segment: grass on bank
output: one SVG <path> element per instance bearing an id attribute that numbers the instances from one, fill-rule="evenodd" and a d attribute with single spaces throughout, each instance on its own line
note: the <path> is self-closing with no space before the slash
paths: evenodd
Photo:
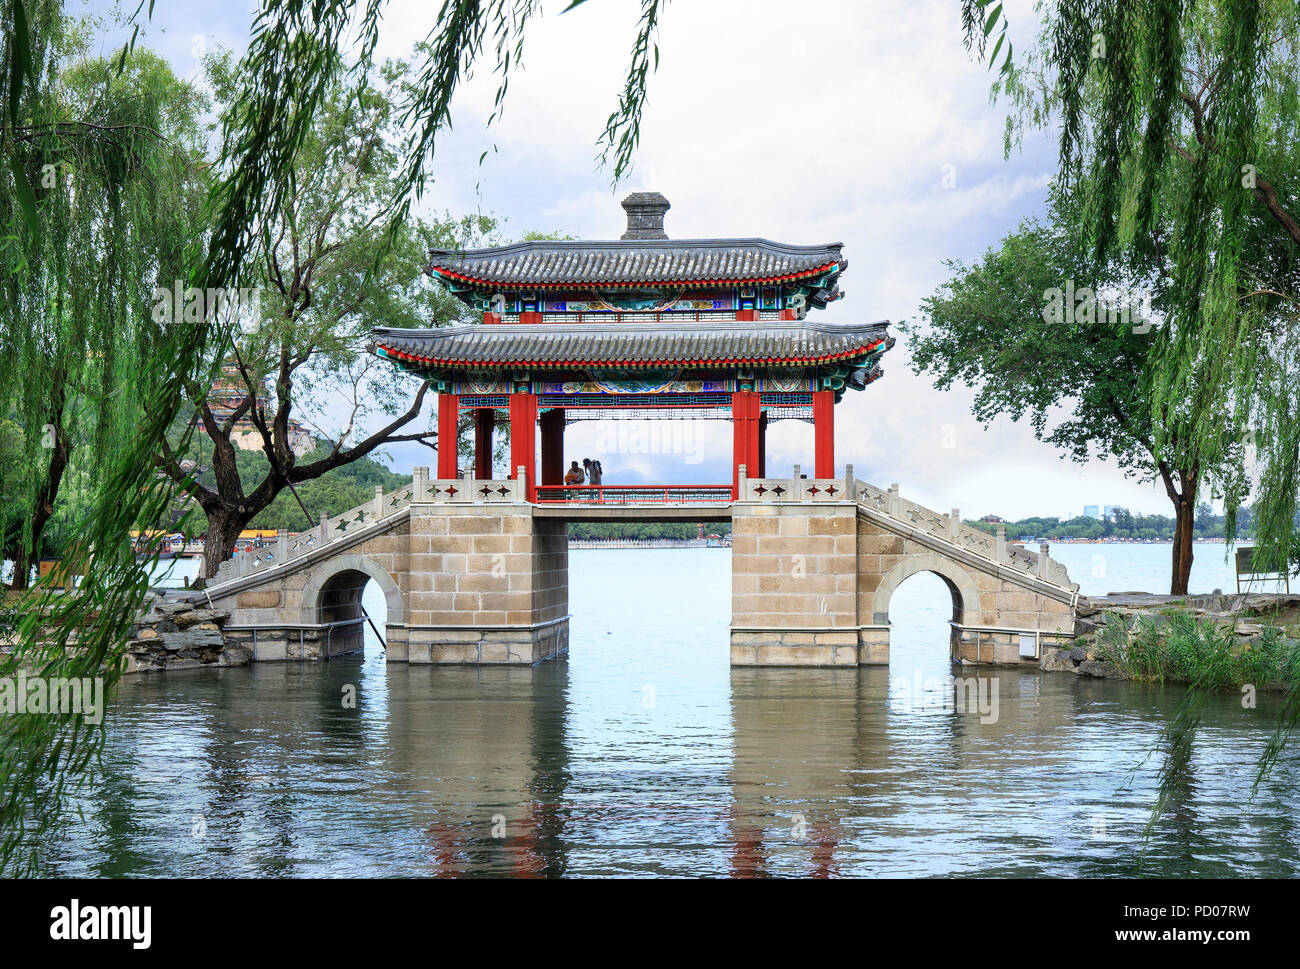
<path id="1" fill-rule="evenodd" d="M 1172 612 L 1165 615 L 1132 617 L 1111 613 L 1093 645 L 1097 655 L 1120 669 L 1128 678 L 1149 682 L 1194 683 L 1208 690 L 1235 688 L 1249 683 L 1259 690 L 1291 688 L 1300 676 L 1300 643 L 1277 626 L 1265 625 L 1259 638 L 1239 643 L 1234 631 L 1235 623 L 1201 620 L 1187 612 Z"/>

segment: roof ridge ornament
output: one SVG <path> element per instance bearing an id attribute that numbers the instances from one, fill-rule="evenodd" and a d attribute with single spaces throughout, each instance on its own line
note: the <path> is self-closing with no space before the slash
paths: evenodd
<path id="1" fill-rule="evenodd" d="M 627 214 L 627 228 L 621 238 L 623 240 L 667 239 L 663 224 L 665 212 L 672 207 L 666 197 L 657 192 L 636 192 L 628 195 L 621 203 Z"/>

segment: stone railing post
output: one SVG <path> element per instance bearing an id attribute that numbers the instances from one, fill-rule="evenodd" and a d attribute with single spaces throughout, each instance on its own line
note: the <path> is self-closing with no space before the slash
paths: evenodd
<path id="1" fill-rule="evenodd" d="M 427 466 L 416 466 L 413 470 L 412 495 L 412 501 L 417 502 L 422 502 L 428 500 L 428 490 L 427 486 L 429 469 Z"/>
<path id="2" fill-rule="evenodd" d="M 527 468 L 523 465 L 519 465 L 516 469 L 516 473 L 514 483 L 514 497 L 516 502 L 526 502 L 528 491 L 527 484 Z"/>
<path id="3" fill-rule="evenodd" d="M 901 518 L 902 514 L 901 497 L 898 483 L 891 483 L 888 489 L 888 498 L 887 509 L 889 514 L 895 518 Z"/>
<path id="4" fill-rule="evenodd" d="M 953 508 L 949 520 L 949 538 L 954 544 L 957 543 L 961 521 L 959 508 Z"/>
<path id="5" fill-rule="evenodd" d="M 322 544 L 328 541 L 329 531 L 329 517 L 327 513 L 321 512 L 319 519 L 319 530 L 320 540 Z"/>
<path id="6" fill-rule="evenodd" d="M 381 519 L 384 514 L 384 490 L 382 485 L 376 485 L 375 488 L 374 508 L 373 513 L 375 519 Z"/>
<path id="7" fill-rule="evenodd" d="M 743 463 L 737 467 L 737 500 L 744 501 L 748 499 L 747 465 Z"/>
<path id="8" fill-rule="evenodd" d="M 1006 530 L 1005 525 L 1000 523 L 996 528 L 995 551 L 995 557 L 997 561 L 1002 562 L 1007 561 L 1007 553 Z"/>
<path id="9" fill-rule="evenodd" d="M 1049 545 L 1046 543 L 1039 543 L 1040 556 L 1037 565 L 1037 573 L 1040 578 L 1047 578 L 1047 569 L 1049 558 Z"/>
<path id="10" fill-rule="evenodd" d="M 288 561 L 288 544 L 289 532 L 282 528 L 277 531 L 276 563 L 284 563 Z"/>
<path id="11" fill-rule="evenodd" d="M 857 501 L 857 492 L 856 481 L 854 477 L 854 469 L 852 464 L 845 464 L 844 493 L 846 498 L 851 501 Z"/>
<path id="12" fill-rule="evenodd" d="M 801 475 L 802 473 L 801 466 L 797 464 L 793 466 L 793 482 L 790 497 L 791 500 L 802 500 L 804 496 L 804 489 Z"/>

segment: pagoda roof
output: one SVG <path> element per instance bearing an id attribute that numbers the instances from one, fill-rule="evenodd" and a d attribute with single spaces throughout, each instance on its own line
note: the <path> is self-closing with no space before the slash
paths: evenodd
<path id="1" fill-rule="evenodd" d="M 759 238 L 682 240 L 644 239 L 597 241 L 532 241 L 475 250 L 430 250 L 430 262 L 424 272 L 446 282 L 485 288 L 557 288 L 699 286 L 778 283 L 805 280 L 846 269 L 847 263 L 841 253 L 842 243 L 808 246 L 786 245 Z M 834 282 L 828 294 L 833 299 Z"/>
<path id="2" fill-rule="evenodd" d="M 485 369 L 521 366 L 540 368 L 576 368 L 596 366 L 660 367 L 679 366 L 727 367 L 754 364 L 799 365 L 845 363 L 891 348 L 895 341 L 887 335 L 887 323 L 853 324 L 798 321 L 765 321 L 728 323 L 633 322 L 580 324 L 564 327 L 552 324 L 483 324 L 419 330 L 388 328 L 373 330 L 374 350 L 383 357 L 424 368 Z"/>

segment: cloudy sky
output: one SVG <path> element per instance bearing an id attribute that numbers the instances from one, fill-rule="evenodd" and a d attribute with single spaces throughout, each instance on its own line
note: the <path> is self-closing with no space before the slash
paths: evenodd
<path id="1" fill-rule="evenodd" d="M 760 0 L 678 0 L 667 5 L 635 170 L 616 190 L 596 163 L 596 141 L 621 87 L 640 6 L 632 0 L 592 0 L 561 16 L 568 0 L 553 0 L 529 31 L 522 70 L 512 73 L 504 118 L 486 128 L 497 83 L 484 68 L 453 104 L 454 131 L 442 136 L 423 208 L 431 212 L 485 211 L 506 219 L 507 236 L 538 228 L 584 238 L 618 238 L 625 225 L 619 200 L 632 190 L 659 190 L 672 202 L 665 229 L 671 238 L 760 236 L 794 244 L 842 242 L 850 266 L 841 284 L 847 296 L 820 315 L 834 322 L 915 319 L 920 301 L 946 278 L 944 259 L 974 260 L 1027 216 L 1041 213 L 1047 183 L 1055 169 L 1054 131 L 1028 138 L 1022 152 L 1004 160 L 1001 139 L 1005 111 L 988 100 L 989 72 L 962 49 L 958 0 L 879 2 Z M 1163 490 L 1136 483 L 1110 462 L 1073 465 L 1035 439 L 1028 425 L 1002 421 L 984 429 L 971 415 L 969 390 L 939 391 L 913 371 L 903 339 L 884 359 L 885 377 L 862 393 L 849 392 L 836 410 L 837 462 L 879 486 L 898 481 L 905 495 L 938 509 L 960 508 L 965 516 L 1078 515 L 1085 504 L 1124 504 L 1136 511 L 1170 513 Z M 650 481 L 728 482 L 730 424 L 698 421 L 652 437 L 643 428 L 591 423 L 568 428 L 565 457 L 600 456 L 608 483 Z M 171 0 L 158 6 L 141 40 L 167 56 L 181 76 L 198 78 L 197 49 L 214 42 L 242 51 L 256 4 L 241 0 L 218 4 Z M 381 33 L 380 56 L 403 57 L 428 32 L 439 4 L 421 0 L 391 0 Z M 784 421 L 769 430 L 769 474 L 792 464 L 812 465 L 812 427 Z M 1026 49 L 1037 28 L 1031 2 L 1005 3 L 1017 49 Z M 431 463 L 429 451 L 394 447 L 390 456 L 395 471 Z"/>

